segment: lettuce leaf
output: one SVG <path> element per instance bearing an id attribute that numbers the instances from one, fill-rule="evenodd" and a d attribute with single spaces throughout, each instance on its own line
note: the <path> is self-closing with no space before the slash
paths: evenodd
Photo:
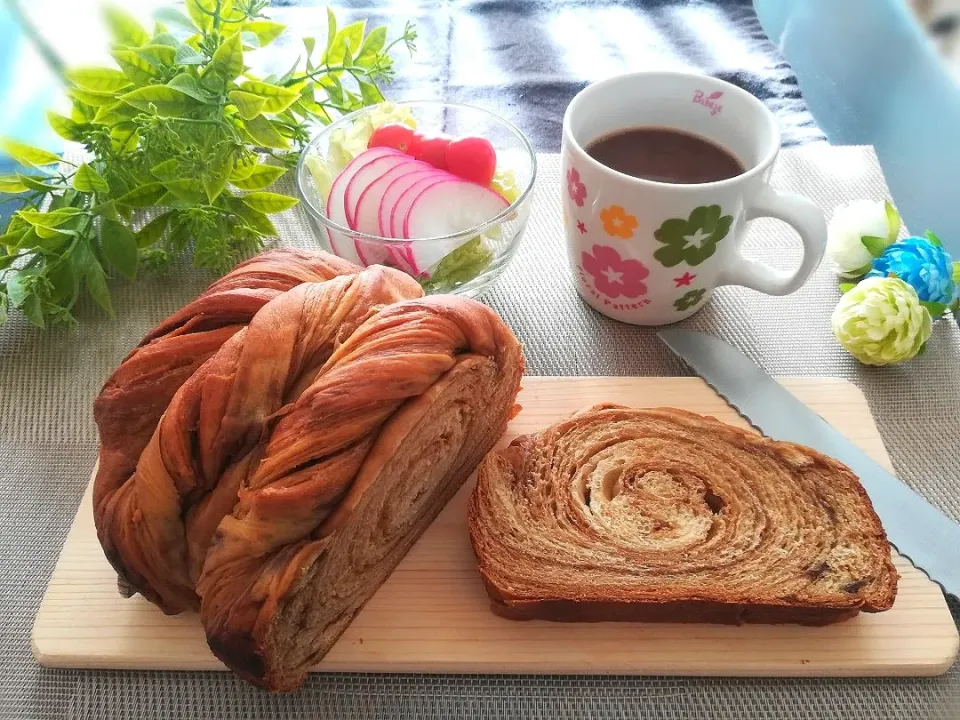
<path id="1" fill-rule="evenodd" d="M 437 265 L 430 277 L 420 280 L 421 285 L 426 293 L 441 292 L 452 289 L 475 278 L 489 266 L 493 258 L 493 253 L 486 245 L 482 236 L 477 236 L 444 257 Z"/>

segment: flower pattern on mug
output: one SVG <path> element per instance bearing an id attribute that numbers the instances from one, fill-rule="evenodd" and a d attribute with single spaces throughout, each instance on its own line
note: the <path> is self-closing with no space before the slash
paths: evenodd
<path id="1" fill-rule="evenodd" d="M 594 245 L 591 253 L 583 252 L 581 258 L 584 269 L 593 277 L 596 290 L 612 298 L 623 296 L 627 298 L 637 298 L 647 293 L 647 288 L 643 281 L 649 274 L 649 269 L 638 260 L 622 258 L 615 248 L 606 246 Z"/>
<path id="2" fill-rule="evenodd" d="M 567 190 L 571 199 L 578 207 L 582 207 L 587 196 L 587 190 L 585 186 L 580 180 L 580 174 L 574 167 L 569 167 L 567 174 Z"/>
<path id="3" fill-rule="evenodd" d="M 624 239 L 628 239 L 633 236 L 634 232 L 638 226 L 637 218 L 633 215 L 627 212 L 622 206 L 616 205 L 612 205 L 600 211 L 600 216 L 604 229 L 608 235 Z"/>
<path id="4" fill-rule="evenodd" d="M 674 302 L 674 307 L 680 311 L 685 311 L 697 305 L 702 299 L 705 293 L 705 289 L 698 289 L 689 291 L 680 298 Z"/>
<path id="5" fill-rule="evenodd" d="M 714 254 L 718 244 L 729 232 L 733 219 L 731 215 L 722 215 L 720 205 L 698 206 L 692 211 L 687 219 L 673 218 L 666 220 L 654 234 L 655 239 L 664 246 L 654 252 L 654 258 L 666 267 L 673 267 L 683 262 L 693 266 L 699 265 Z"/>

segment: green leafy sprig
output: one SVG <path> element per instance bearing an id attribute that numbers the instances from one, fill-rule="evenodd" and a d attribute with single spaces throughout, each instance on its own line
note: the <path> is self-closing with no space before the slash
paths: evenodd
<path id="1" fill-rule="evenodd" d="M 118 274 L 132 280 L 141 268 L 164 268 L 175 257 L 192 251 L 194 265 L 223 273 L 242 258 L 262 248 L 265 238 L 277 235 L 269 216 L 294 206 L 297 199 L 266 190 L 294 165 L 315 124 L 329 124 L 335 117 L 384 100 L 379 84 L 394 76 L 391 52 L 401 42 L 413 53 L 416 33 L 408 23 L 402 36 L 388 43 L 384 26 L 367 31 L 364 20 L 338 29 L 335 15 L 328 9 L 328 34 L 321 50 L 314 38 L 303 38 L 304 53 L 283 76 L 257 77 L 245 63 L 245 55 L 274 41 L 287 28 L 263 15 L 270 0 L 185 0 L 186 13 L 170 8 L 159 11 L 153 34 L 120 9 L 107 9 L 106 19 L 113 41 L 110 53 L 117 67 L 77 68 L 63 71 L 73 109 L 69 116 L 49 112 L 50 125 L 59 136 L 82 145 L 90 159 L 76 166 L 49 152 L 9 140 L 0 142 L 0 148 L 29 171 L 0 177 L 0 194 L 20 194 L 21 206 L 0 235 L 0 323 L 6 320 L 9 307 L 20 308 L 28 320 L 39 327 L 74 325 L 73 308 L 83 288 L 106 313 L 114 314 L 107 278 Z"/>

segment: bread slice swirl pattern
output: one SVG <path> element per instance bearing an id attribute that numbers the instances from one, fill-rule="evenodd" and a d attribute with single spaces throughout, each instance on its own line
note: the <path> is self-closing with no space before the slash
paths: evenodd
<path id="1" fill-rule="evenodd" d="M 470 532 L 481 575 L 496 611 L 509 618 L 579 621 L 624 620 L 690 622 L 827 624 L 864 612 L 882 612 L 892 606 L 898 582 L 885 532 L 856 476 L 841 463 L 803 446 L 774 441 L 703 416 L 673 408 L 636 409 L 601 404 L 534 435 L 521 436 L 504 449 L 490 453 L 481 465 L 469 508 Z"/>

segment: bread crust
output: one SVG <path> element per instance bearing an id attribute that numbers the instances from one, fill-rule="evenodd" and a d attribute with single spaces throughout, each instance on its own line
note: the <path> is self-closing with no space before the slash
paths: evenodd
<path id="1" fill-rule="evenodd" d="M 95 520 L 103 550 L 126 584 L 170 614 L 198 609 L 211 651 L 242 678 L 267 690 L 288 691 L 298 687 L 504 431 L 524 372 L 520 343 L 494 311 L 475 300 L 451 296 L 424 297 L 419 283 L 401 271 L 376 265 L 348 274 L 342 262 L 319 253 L 275 256 L 245 264 L 154 330 L 108 383 L 97 405 L 102 442 L 101 470 L 95 481 Z M 133 426 L 121 420 L 140 413 L 144 422 Z"/>
<path id="2" fill-rule="evenodd" d="M 602 403 L 536 434 L 518 437 L 506 448 L 490 453 L 481 464 L 468 515 L 472 544 L 493 611 L 506 618 L 580 622 L 604 621 L 829 624 L 866 612 L 889 610 L 896 596 L 897 576 L 884 530 L 855 474 L 839 462 L 802 445 L 771 440 L 710 418 L 674 408 L 634 409 Z"/>

